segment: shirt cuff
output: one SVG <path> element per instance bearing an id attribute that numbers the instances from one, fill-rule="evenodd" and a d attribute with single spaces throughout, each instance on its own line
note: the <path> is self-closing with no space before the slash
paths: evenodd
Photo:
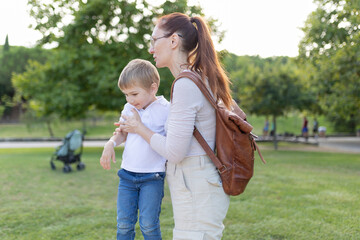
<path id="1" fill-rule="evenodd" d="M 114 140 L 110 139 L 109 141 L 113 143 L 114 147 L 114 149 L 117 145 L 117 144 Z"/>

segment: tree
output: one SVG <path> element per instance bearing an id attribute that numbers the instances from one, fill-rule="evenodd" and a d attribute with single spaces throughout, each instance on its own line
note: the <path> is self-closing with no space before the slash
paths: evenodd
<path id="1" fill-rule="evenodd" d="M 5 74 L 1 74 L 1 71 L 0 74 L 0 88 L 1 86 L 0 95 L 0 120 L 9 104 L 7 103 L 9 102 L 8 98 L 10 98 L 7 96 L 3 96 L 5 95 L 4 93 L 8 91 L 4 88 L 8 87 L 3 83 L 6 83 L 6 76 Z M 10 48 L 8 39 L 8 35 L 6 35 L 5 43 L 3 47 L 3 54 L 8 52 Z M 2 55 L 1 62 L 1 66 L 5 60 L 3 60 L 4 58 Z"/>
<path id="2" fill-rule="evenodd" d="M 310 87 L 317 90 L 318 101 L 323 111 L 334 124 L 335 129 L 342 131 L 355 132 L 356 124 L 360 123 L 360 63 L 360 49 L 359 45 L 360 39 L 360 2 L 353 0 L 316 0 L 318 6 L 316 10 L 310 14 L 303 28 L 305 35 L 300 44 L 299 49 L 299 61 L 305 64 L 309 61 L 313 67 L 313 71 L 309 72 L 308 77 L 314 80 Z"/>
<path id="3" fill-rule="evenodd" d="M 8 39 L 8 35 L 6 35 L 5 43 L 3 49 L 3 51 L 4 53 L 9 51 L 10 49 L 9 40 Z"/>
<path id="4" fill-rule="evenodd" d="M 300 71 L 293 61 L 286 57 L 278 57 L 263 59 L 256 57 L 243 56 L 238 58 L 236 63 L 240 64 L 239 71 L 231 72 L 230 77 L 233 82 L 233 94 L 234 98 L 240 101 L 240 105 L 250 112 L 259 115 L 268 116 L 272 116 L 274 135 L 274 146 L 277 150 L 276 127 L 276 118 L 284 115 L 292 110 L 303 110 L 312 104 L 312 96 L 306 90 L 302 82 L 300 75 Z"/>
<path id="5" fill-rule="evenodd" d="M 3 109 L 3 113 L 4 115 L 8 114 L 11 110 L 14 104 L 13 99 L 15 92 L 14 88 L 11 81 L 12 75 L 16 73 L 21 73 L 25 71 L 28 60 L 32 59 L 38 61 L 42 63 L 46 61 L 48 51 L 43 50 L 45 49 L 37 48 L 16 47 L 14 46 L 5 48 L 6 44 L 5 42 L 4 50 L 2 56 L 0 60 L 0 103 Z"/>
<path id="6" fill-rule="evenodd" d="M 12 80 L 13 86 L 17 89 L 17 93 L 15 97 L 19 102 L 21 102 L 21 98 L 26 99 L 28 108 L 26 113 L 28 118 L 38 121 L 46 123 L 48 127 L 50 136 L 53 137 L 53 131 L 51 127 L 51 120 L 55 117 L 54 108 L 56 108 L 58 101 L 63 102 L 69 94 L 66 94 L 73 89 L 71 87 L 62 85 L 58 86 L 54 85 L 54 90 L 51 94 L 48 90 L 48 85 L 43 83 L 47 80 L 51 82 L 51 79 L 47 79 L 44 73 L 52 67 L 49 63 L 43 64 L 36 61 L 29 61 L 29 63 L 26 67 L 26 71 L 21 74 L 14 74 Z M 29 96 L 37 96 L 33 98 Z M 64 104 L 65 109 L 67 104 Z M 49 104 L 42 104 L 46 102 Z M 23 92 L 22 89 L 26 89 Z"/>
<path id="7" fill-rule="evenodd" d="M 139 58 L 151 60 L 151 55 L 147 52 L 154 19 L 161 14 L 165 14 L 175 11 L 191 14 L 202 14 L 200 7 L 188 5 L 187 0 L 171 1 L 166 1 L 160 6 L 150 5 L 146 0 L 134 1 L 102 0 L 93 1 L 73 0 L 54 0 L 50 1 L 32 0 L 28 2 L 31 7 L 31 14 L 36 22 L 35 29 L 41 32 L 43 36 L 39 43 L 42 46 L 48 44 L 55 46 L 54 55 L 42 68 L 43 72 L 33 70 L 32 77 L 38 79 L 40 85 L 44 87 L 44 92 L 40 95 L 59 97 L 59 101 L 40 101 L 44 96 L 36 95 L 28 88 L 30 79 L 27 79 L 28 75 L 18 76 L 16 80 L 18 88 L 28 99 L 32 99 L 42 105 L 42 114 L 49 115 L 56 113 L 65 118 L 84 118 L 89 109 L 108 110 L 121 110 L 120 107 L 125 103 L 125 99 L 116 86 L 119 74 L 126 64 L 132 59 Z M 169 97 L 171 82 L 173 78 L 168 70 L 160 70 L 162 82 L 158 93 Z"/>

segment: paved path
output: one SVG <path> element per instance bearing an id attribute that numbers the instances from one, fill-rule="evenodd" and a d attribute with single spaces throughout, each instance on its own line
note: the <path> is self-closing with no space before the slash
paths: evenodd
<path id="1" fill-rule="evenodd" d="M 299 150 L 303 149 L 305 151 L 310 151 L 333 152 L 337 152 L 356 153 L 360 153 L 360 137 L 335 137 L 319 138 L 315 139 L 310 136 L 306 142 L 303 137 L 293 138 L 294 139 L 289 138 L 288 141 L 291 142 L 301 144 L 302 148 L 298 146 L 294 145 L 294 147 L 288 146 L 284 147 L 284 149 L 291 150 Z M 287 141 L 283 139 L 279 141 Z"/>
<path id="2" fill-rule="evenodd" d="M 309 138 L 309 142 L 318 142 L 319 144 L 318 146 L 319 150 L 324 149 L 324 151 L 331 150 L 339 151 L 343 152 L 360 153 L 360 137 L 330 137 L 328 138 L 319 138 L 316 140 L 313 138 Z M 0 142 L 0 148 L 33 148 L 52 147 L 54 148 L 61 145 L 61 141 L 20 141 L 16 142 Z M 84 147 L 103 147 L 107 140 L 88 141 L 84 140 Z"/>
<path id="3" fill-rule="evenodd" d="M 63 141 L 18 141 L 16 142 L 0 142 L 0 148 L 34 148 L 51 147 L 55 148 L 63 143 L 61 142 Z M 102 140 L 104 141 L 84 141 L 84 147 L 103 147 L 106 142 L 106 140 Z"/>
<path id="4" fill-rule="evenodd" d="M 335 137 L 331 138 L 321 138 L 317 141 L 319 141 L 319 147 L 322 148 L 328 148 L 335 149 L 348 152 L 356 153 L 360 153 L 360 137 Z"/>

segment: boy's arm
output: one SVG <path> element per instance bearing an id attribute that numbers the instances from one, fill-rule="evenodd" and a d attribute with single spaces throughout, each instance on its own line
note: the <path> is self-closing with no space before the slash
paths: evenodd
<path id="1" fill-rule="evenodd" d="M 126 141 L 127 136 L 127 132 L 122 131 L 118 132 L 115 131 L 113 134 L 113 135 L 109 140 L 109 142 L 112 142 L 114 147 L 118 146 L 122 143 Z M 114 123 L 115 126 L 118 123 Z"/>
<path id="2" fill-rule="evenodd" d="M 108 170 L 108 169 L 112 168 L 110 166 L 111 158 L 114 164 L 115 162 L 116 164 L 115 152 L 114 148 L 122 143 L 126 140 L 127 134 L 127 133 L 122 131 L 118 133 L 113 135 L 105 145 L 103 150 L 102 155 L 100 159 L 100 163 L 103 168 Z"/>

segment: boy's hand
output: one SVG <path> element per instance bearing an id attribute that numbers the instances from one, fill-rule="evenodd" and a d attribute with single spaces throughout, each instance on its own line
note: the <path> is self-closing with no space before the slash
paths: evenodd
<path id="1" fill-rule="evenodd" d="M 110 141 L 105 144 L 104 149 L 102 153 L 102 155 L 100 159 L 100 163 L 103 168 L 107 170 L 108 170 L 112 167 L 110 167 L 111 158 L 114 164 L 115 163 L 116 163 L 114 147 L 112 142 Z"/>

